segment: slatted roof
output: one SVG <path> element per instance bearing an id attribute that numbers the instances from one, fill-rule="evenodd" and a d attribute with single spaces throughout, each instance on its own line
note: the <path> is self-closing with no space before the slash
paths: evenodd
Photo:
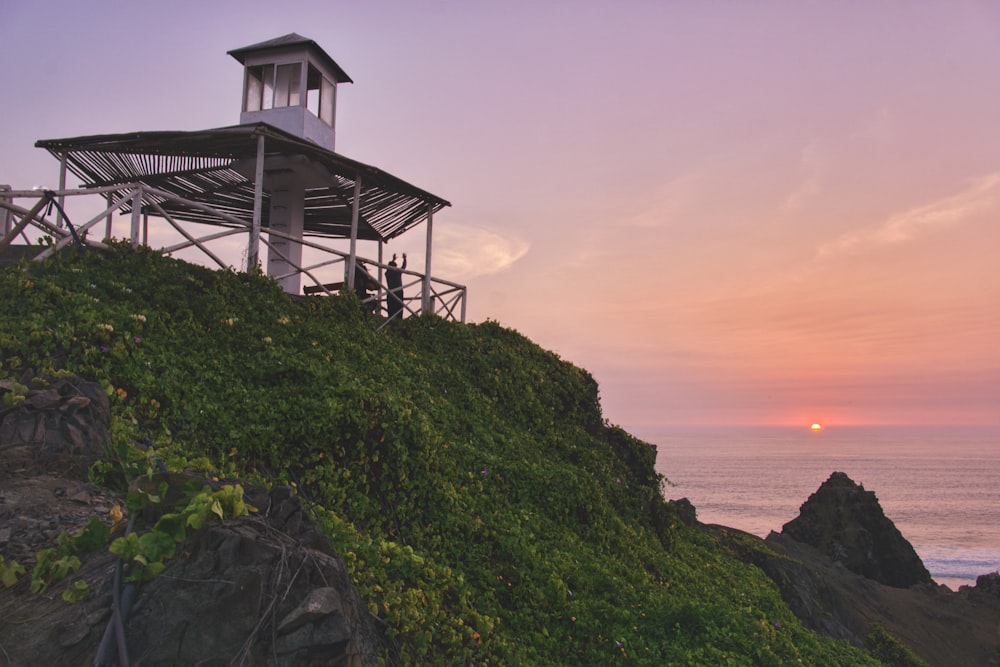
<path id="1" fill-rule="evenodd" d="M 61 159 L 65 156 L 68 170 L 80 178 L 86 188 L 141 182 L 245 220 L 252 220 L 254 201 L 253 177 L 259 136 L 265 137 L 266 165 L 285 156 L 306 165 L 311 175 L 311 186 L 307 186 L 305 206 L 305 235 L 339 238 L 350 238 L 355 181 L 361 180 L 359 239 L 388 241 L 408 230 L 451 203 L 377 168 L 352 160 L 262 122 L 198 131 L 161 131 L 87 136 L 37 141 L 35 145 Z M 174 218 L 185 221 L 230 226 L 207 212 L 170 200 L 160 204 Z M 268 227 L 269 196 L 265 189 L 261 225 Z"/>

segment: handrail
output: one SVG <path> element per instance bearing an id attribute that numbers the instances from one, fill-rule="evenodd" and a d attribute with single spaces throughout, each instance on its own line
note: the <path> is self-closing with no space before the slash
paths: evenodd
<path id="1" fill-rule="evenodd" d="M 50 190 L 0 190 L 0 210 L 10 230 L 0 228 L 0 255 L 19 236 L 29 245 L 32 241 L 27 232 L 33 230 L 35 242 L 45 236 L 54 242 L 32 259 L 39 262 L 74 241 L 61 217 L 52 222 L 44 210 L 49 201 L 57 197 L 64 201 L 63 208 L 68 206 L 68 200 L 80 201 L 86 198 L 89 209 L 80 216 L 86 222 L 74 228 L 85 244 L 105 248 L 103 243 L 88 239 L 87 234 L 102 220 L 106 220 L 109 235 L 115 211 L 131 224 L 129 237 L 134 245 L 149 245 L 148 221 L 150 216 L 164 222 L 157 231 L 174 232 L 182 238 L 160 246 L 159 250 L 168 256 L 194 248 L 222 269 L 235 268 L 224 258 L 235 250 L 230 246 L 218 251 L 219 243 L 245 234 L 249 240 L 253 228 L 250 222 L 202 203 L 185 199 L 173 193 L 136 182 L 105 187 Z M 304 277 L 309 293 L 335 295 L 325 285 L 343 282 L 351 255 L 317 241 L 319 237 L 297 238 L 282 232 L 264 228 L 259 241 L 292 268 L 287 274 L 273 277 L 278 280 L 298 274 Z M 435 314 L 447 319 L 465 321 L 467 291 L 464 285 L 431 275 L 427 280 L 429 291 L 428 314 Z M 402 315 L 415 316 L 423 314 L 422 293 L 426 276 L 420 272 L 404 269 L 395 269 L 413 279 L 401 286 Z M 177 219 L 160 205 L 165 199 L 216 217 L 218 223 L 191 223 Z M 297 263 L 290 260 L 271 242 L 279 238 L 298 243 L 320 256 Z M 389 321 L 388 289 L 380 284 L 380 289 L 363 301 L 374 305 L 375 313 Z M 392 267 L 376 260 L 358 256 L 356 260 L 382 273 Z M 345 270 L 331 279 L 324 274 L 342 264 Z M 38 199 L 30 209 L 18 205 L 15 201 Z M 101 200 L 99 206 L 89 205 L 93 199 Z M 140 214 L 145 232 L 139 233 Z M 214 227 L 211 232 L 205 232 L 205 226 Z M 405 295 L 415 287 L 416 294 Z"/>

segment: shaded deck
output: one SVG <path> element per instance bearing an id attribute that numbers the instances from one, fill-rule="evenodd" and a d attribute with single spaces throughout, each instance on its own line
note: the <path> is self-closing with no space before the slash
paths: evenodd
<path id="1" fill-rule="evenodd" d="M 104 239 L 128 238 L 134 246 L 145 245 L 159 249 L 165 254 L 230 270 L 243 270 L 258 264 L 251 259 L 250 247 L 262 243 L 270 252 L 280 254 L 273 243 L 280 238 L 303 244 L 303 262 L 290 264 L 290 270 L 302 276 L 305 294 L 334 296 L 342 289 L 353 289 L 358 266 L 365 266 L 373 280 L 371 293 L 363 300 L 377 314 L 388 317 L 384 272 L 390 267 L 382 258 L 384 244 L 379 242 L 375 259 L 334 248 L 328 239 L 320 237 L 293 238 L 264 226 L 256 228 L 252 219 L 139 182 L 97 187 L 54 190 L 15 190 L 0 188 L 0 262 L 16 261 L 24 257 L 40 262 L 72 244 L 105 248 Z M 403 269 L 403 317 L 432 313 L 450 320 L 465 321 L 466 286 L 421 272 Z M 44 236 L 52 240 L 49 245 L 37 245 Z"/>
<path id="2" fill-rule="evenodd" d="M 59 160 L 59 188 L 53 191 L 0 191 L 1 252 L 18 238 L 31 243 L 31 234 L 52 236 L 55 244 L 38 255 L 39 260 L 71 243 L 101 244 L 97 239 L 121 238 L 160 249 L 165 253 L 242 270 L 261 266 L 260 244 L 267 249 L 268 274 L 292 294 L 332 294 L 329 284 L 354 289 L 359 266 L 365 266 L 377 284 L 366 299 L 378 313 L 387 314 L 384 274 L 389 264 L 382 258 L 387 242 L 421 225 L 426 235 L 423 271 L 403 270 L 403 316 L 431 313 L 450 319 L 465 321 L 466 287 L 432 275 L 433 216 L 451 203 L 377 168 L 346 157 L 263 122 L 197 131 L 160 131 L 42 140 L 35 143 Z M 293 236 L 271 221 L 272 191 L 280 206 L 283 186 L 291 178 L 304 185 L 301 234 Z M 374 257 L 361 256 L 358 243 L 373 242 Z M 84 184 L 78 190 L 65 187 L 70 172 Z"/>

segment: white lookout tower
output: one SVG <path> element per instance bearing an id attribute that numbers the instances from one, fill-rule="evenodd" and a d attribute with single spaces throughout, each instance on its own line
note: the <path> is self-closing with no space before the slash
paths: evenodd
<path id="1" fill-rule="evenodd" d="M 0 198 L 0 240 L 0 253 L 31 224 L 42 234 L 58 236 L 55 247 L 39 254 L 40 259 L 69 244 L 100 243 L 85 236 L 100 221 L 105 220 L 104 238 L 114 238 L 114 214 L 124 214 L 128 220 L 127 236 L 133 245 L 150 243 L 150 219 L 156 227 L 154 236 L 168 255 L 195 248 L 225 270 L 233 266 L 213 250 L 227 240 L 224 254 L 232 251 L 231 238 L 246 235 L 245 264 L 249 272 L 261 266 L 260 244 L 267 246 L 264 271 L 288 293 L 303 296 L 354 291 L 372 313 L 385 313 L 386 321 L 397 317 L 441 313 L 464 322 L 466 287 L 431 275 L 433 216 L 451 203 L 387 172 L 334 152 L 337 85 L 353 81 L 314 40 L 293 33 L 227 52 L 244 67 L 240 124 L 195 131 L 147 131 L 40 140 L 35 145 L 49 151 L 60 163 L 59 191 L 5 191 Z M 423 272 L 384 261 L 385 245 L 420 225 L 426 232 Z M 63 228 L 65 197 L 91 195 L 105 199 L 105 211 L 69 231 Z M 43 212 L 52 201 L 59 203 L 56 222 L 45 221 Z M 358 243 L 375 244 L 376 258 L 360 257 Z M 66 177 L 71 173 L 81 181 L 81 189 L 66 188 Z M 20 197 L 35 201 L 31 211 L 13 204 Z M 389 309 L 397 296 L 403 300 L 403 311 Z M 394 286 L 388 287 L 391 270 Z"/>
<path id="2" fill-rule="evenodd" d="M 244 126 L 263 122 L 313 143 L 331 152 L 335 149 L 336 88 L 339 83 L 352 83 L 351 79 L 324 50 L 313 41 L 294 33 L 230 51 L 230 55 L 244 65 L 243 101 L 240 122 Z M 287 156 L 273 156 L 266 161 L 264 168 L 264 187 L 270 194 L 269 226 L 273 230 L 300 239 L 304 235 L 306 189 L 321 185 L 330 175 L 306 159 L 291 159 Z M 275 278 L 286 292 L 297 293 L 300 287 L 300 277 L 292 268 L 302 263 L 302 244 L 277 236 L 266 260 L 267 274 Z"/>
<path id="3" fill-rule="evenodd" d="M 313 41 L 294 33 L 227 52 L 244 66 L 243 103 L 240 124 L 266 123 L 314 143 L 330 151 L 335 151 L 336 84 L 353 82 L 334 60 Z"/>

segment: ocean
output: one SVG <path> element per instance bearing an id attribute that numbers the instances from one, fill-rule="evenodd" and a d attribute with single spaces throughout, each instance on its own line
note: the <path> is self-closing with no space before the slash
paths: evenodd
<path id="1" fill-rule="evenodd" d="M 962 585 L 974 585 L 976 577 L 1000 569 L 1000 427 L 829 426 L 815 433 L 807 427 L 689 427 L 667 428 L 636 435 L 658 446 L 657 470 L 671 482 L 664 490 L 668 499 L 688 498 L 695 505 L 700 522 L 726 525 L 764 538 L 798 515 L 800 507 L 835 470 L 844 473 L 876 495 L 883 510 L 917 552 L 936 582 L 955 590 Z"/>

